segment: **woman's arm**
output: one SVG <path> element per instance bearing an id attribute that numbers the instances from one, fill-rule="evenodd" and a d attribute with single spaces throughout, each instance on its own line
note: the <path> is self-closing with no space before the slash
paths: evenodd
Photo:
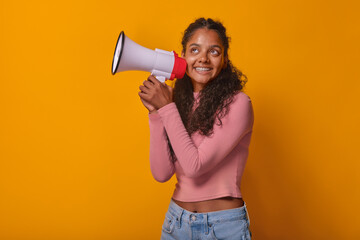
<path id="1" fill-rule="evenodd" d="M 150 142 L 150 168 L 154 179 L 160 182 L 165 182 L 169 180 L 175 172 L 175 168 L 170 156 L 168 142 L 166 132 L 160 117 L 157 113 L 156 108 L 153 103 L 149 102 L 150 99 L 145 99 L 144 96 L 148 91 L 148 87 L 152 87 L 153 83 L 150 81 L 144 81 L 143 85 L 139 87 L 141 91 L 139 93 L 140 98 L 143 104 L 149 111 Z M 172 90 L 168 89 L 170 90 L 165 92 L 171 95 L 167 98 L 162 98 L 168 100 L 172 99 Z M 152 75 L 148 79 L 156 80 Z M 159 88 L 163 85 L 158 84 Z"/>
<path id="2" fill-rule="evenodd" d="M 150 166 L 152 174 L 155 180 L 162 182 L 166 182 L 171 178 L 175 171 L 174 163 L 172 161 L 170 155 L 166 132 L 160 117 L 158 113 L 149 114 L 150 138 Z"/>
<path id="3" fill-rule="evenodd" d="M 205 138 L 197 148 L 186 130 L 176 107 L 175 103 L 168 104 L 157 110 L 160 116 L 180 165 L 183 169 L 185 174 L 189 177 L 196 177 L 201 175 L 213 168 L 230 153 L 233 149 L 246 134 L 252 131 L 253 121 L 254 121 L 251 100 L 246 94 L 240 92 L 235 96 L 228 113 L 222 120 L 222 126 L 214 125 L 213 132 L 211 136 Z"/>

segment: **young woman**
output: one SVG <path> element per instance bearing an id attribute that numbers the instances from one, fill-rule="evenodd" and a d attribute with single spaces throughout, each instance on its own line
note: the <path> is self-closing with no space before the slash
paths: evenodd
<path id="1" fill-rule="evenodd" d="M 229 39 L 226 34 L 226 29 L 222 24 L 211 19 L 200 18 L 188 26 L 184 33 L 182 41 L 182 57 L 187 61 L 187 69 L 184 78 L 177 80 L 173 89 L 165 84 L 160 83 L 155 77 L 151 76 L 141 85 L 139 95 L 144 105 L 149 111 L 150 137 L 150 162 L 152 174 L 157 181 L 164 182 L 170 179 L 175 172 L 178 181 L 169 206 L 162 229 L 162 239 L 252 239 L 249 227 L 250 222 L 245 203 L 240 192 L 241 178 L 246 164 L 254 119 L 251 100 L 242 90 L 246 82 L 246 77 L 232 65 L 228 57 Z"/>

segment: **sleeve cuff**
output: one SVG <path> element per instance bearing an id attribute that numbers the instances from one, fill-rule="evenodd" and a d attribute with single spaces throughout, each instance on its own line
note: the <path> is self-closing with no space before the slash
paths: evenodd
<path id="1" fill-rule="evenodd" d="M 150 112 L 148 115 L 150 120 L 153 120 L 160 119 L 160 117 L 158 113 L 154 113 L 150 114 Z"/>
<path id="2" fill-rule="evenodd" d="M 177 112 L 177 108 L 175 103 L 173 102 L 171 103 L 170 103 L 157 110 L 158 114 L 161 118 L 165 117 L 173 113 L 173 112 Z"/>

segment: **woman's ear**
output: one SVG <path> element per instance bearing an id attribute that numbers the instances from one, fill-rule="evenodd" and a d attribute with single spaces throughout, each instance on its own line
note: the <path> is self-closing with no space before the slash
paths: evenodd
<path id="1" fill-rule="evenodd" d="M 181 55 L 182 59 L 183 58 L 185 57 L 185 53 L 184 50 L 182 50 Z"/>

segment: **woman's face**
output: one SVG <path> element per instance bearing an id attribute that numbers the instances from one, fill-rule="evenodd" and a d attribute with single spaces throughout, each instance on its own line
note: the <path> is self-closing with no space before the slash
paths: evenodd
<path id="1" fill-rule="evenodd" d="M 203 28 L 200 29 L 196 30 L 187 43 L 185 52 L 182 52 L 182 57 L 186 59 L 187 65 L 187 69 L 186 74 L 191 78 L 194 89 L 194 92 L 198 92 L 203 89 L 206 84 L 210 81 L 217 77 L 223 68 L 226 67 L 227 58 L 224 57 L 224 48 L 220 39 L 216 31 Z"/>

